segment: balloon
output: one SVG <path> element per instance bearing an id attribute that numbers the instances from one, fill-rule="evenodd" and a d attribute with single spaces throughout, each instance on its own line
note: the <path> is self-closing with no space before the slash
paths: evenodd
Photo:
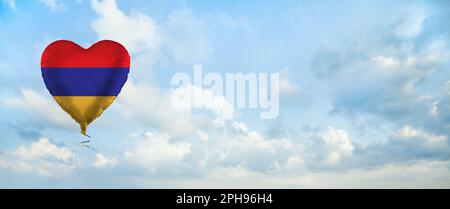
<path id="1" fill-rule="evenodd" d="M 120 44 L 116 42 L 108 40 L 103 40 L 98 42 L 86 49 L 73 42 L 65 40 L 58 40 L 48 45 L 44 51 L 41 58 L 41 65 L 42 77 L 49 92 L 60 107 L 72 117 L 80 126 L 80 130 L 82 134 L 87 136 L 86 133 L 87 126 L 102 114 L 102 112 L 110 106 L 120 92 L 127 79 L 130 66 L 130 57 L 126 49 Z"/>

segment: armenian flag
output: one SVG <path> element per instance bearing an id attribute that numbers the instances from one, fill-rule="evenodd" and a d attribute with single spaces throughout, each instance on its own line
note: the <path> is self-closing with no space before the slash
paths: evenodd
<path id="1" fill-rule="evenodd" d="M 48 90 L 58 104 L 80 125 L 81 133 L 86 135 L 87 126 L 94 120 L 101 115 L 104 110 L 109 107 L 118 95 L 127 80 L 130 67 L 130 57 L 126 49 L 120 44 L 116 42 L 108 40 L 100 41 L 86 49 L 73 42 L 65 40 L 60 40 L 52 43 L 44 50 L 41 60 L 41 69 L 43 79 Z"/>

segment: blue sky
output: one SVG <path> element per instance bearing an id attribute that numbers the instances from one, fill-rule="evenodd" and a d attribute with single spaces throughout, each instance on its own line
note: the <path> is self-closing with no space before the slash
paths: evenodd
<path id="1" fill-rule="evenodd" d="M 0 159 L 0 188 L 213 188 L 234 187 L 255 188 L 349 188 L 370 187 L 397 188 L 450 187 L 450 42 L 449 3 L 445 1 L 235 1 L 186 1 L 42 0 L 38 1 L 0 0 L 0 7 Z M 68 39 L 87 47 L 101 39 L 112 39 L 124 44 L 130 52 L 132 63 L 129 80 L 114 104 L 89 126 L 88 132 L 93 136 L 93 149 L 81 149 L 77 160 L 78 125 L 58 107 L 46 90 L 40 74 L 40 55 L 48 44 L 59 39 Z M 203 72 L 231 73 L 235 72 L 280 73 L 280 116 L 273 120 L 260 120 L 258 111 L 248 109 L 179 111 L 170 106 L 171 76 L 179 72 L 192 74 L 194 64 L 203 64 Z"/>

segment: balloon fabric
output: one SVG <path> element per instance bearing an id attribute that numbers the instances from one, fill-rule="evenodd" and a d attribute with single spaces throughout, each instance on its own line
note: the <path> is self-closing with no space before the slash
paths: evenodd
<path id="1" fill-rule="evenodd" d="M 119 43 L 109 40 L 103 40 L 98 42 L 86 49 L 73 42 L 65 40 L 58 40 L 48 45 L 44 51 L 41 58 L 41 69 L 44 82 L 49 92 L 60 107 L 66 112 L 79 124 L 81 133 L 86 136 L 87 126 L 101 115 L 104 110 L 108 108 L 119 94 L 128 77 L 130 66 L 130 57 L 126 49 Z"/>

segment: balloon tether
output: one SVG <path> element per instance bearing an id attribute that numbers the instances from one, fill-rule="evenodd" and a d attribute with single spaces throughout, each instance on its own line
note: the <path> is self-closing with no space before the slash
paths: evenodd
<path id="1" fill-rule="evenodd" d="M 77 167 L 80 167 L 81 162 L 80 159 L 80 148 L 83 147 L 84 147 L 90 150 L 95 148 L 90 145 L 91 139 L 92 137 L 86 134 L 80 134 L 78 138 L 77 155 L 77 163 L 76 161 Z M 84 136 L 89 138 L 89 139 L 82 141 L 81 136 Z"/>

